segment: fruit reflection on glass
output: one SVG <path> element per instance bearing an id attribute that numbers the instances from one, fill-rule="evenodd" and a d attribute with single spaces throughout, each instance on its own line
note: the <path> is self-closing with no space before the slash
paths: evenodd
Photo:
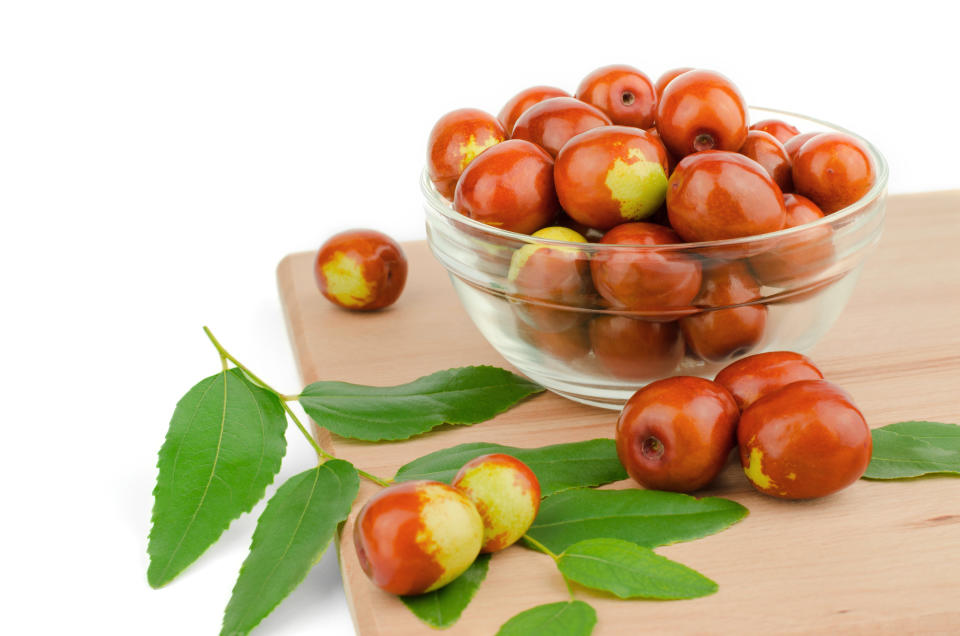
<path id="1" fill-rule="evenodd" d="M 688 348 L 692 353 L 703 360 L 715 362 L 743 355 L 755 347 L 762 340 L 767 316 L 767 307 L 761 304 L 745 304 L 760 299 L 760 287 L 743 261 L 732 261 L 727 263 L 717 262 L 704 269 L 702 289 L 693 303 L 700 307 L 708 308 L 701 313 L 680 319 L 680 326 Z"/>
<path id="2" fill-rule="evenodd" d="M 833 261 L 834 253 L 831 229 L 827 224 L 803 229 L 795 234 L 772 241 L 769 250 L 750 257 L 750 265 L 759 280 L 765 284 L 773 285 L 796 284 L 800 279 L 816 275 L 829 267 Z M 817 205 L 805 197 L 795 194 L 784 194 L 784 201 L 786 212 L 785 228 L 800 227 L 823 218 L 824 214 Z"/>
<path id="3" fill-rule="evenodd" d="M 656 250 L 657 245 L 679 243 L 678 234 L 666 227 L 650 223 L 625 223 L 610 230 L 602 239 L 604 244 L 621 244 L 625 247 L 596 254 L 591 262 L 592 276 L 596 290 L 615 309 L 662 311 L 666 309 L 687 309 L 698 294 L 701 281 L 701 266 L 697 259 L 675 249 Z"/>
<path id="4" fill-rule="evenodd" d="M 650 216 L 662 206 L 666 196 L 668 165 L 666 151 L 658 140 L 644 130 L 622 126 L 605 126 L 582 133 L 571 139 L 557 155 L 554 176 L 560 205 L 571 218 L 589 227 L 605 230 L 629 221 L 638 221 Z"/>
<path id="5" fill-rule="evenodd" d="M 592 350 L 597 361 L 607 372 L 622 380 L 645 381 L 666 375 L 675 370 L 683 358 L 684 347 L 676 322 L 666 322 L 650 321 L 616 315 L 594 316 L 589 325 L 589 338 Z"/>

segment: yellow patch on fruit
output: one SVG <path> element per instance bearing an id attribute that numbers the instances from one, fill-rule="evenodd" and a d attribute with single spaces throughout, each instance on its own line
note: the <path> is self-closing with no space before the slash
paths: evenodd
<path id="1" fill-rule="evenodd" d="M 483 538 L 483 522 L 476 508 L 469 498 L 453 489 L 433 484 L 424 487 L 420 495 L 422 503 L 421 515 L 424 528 L 432 528 L 435 532 L 423 531 L 418 532 L 416 540 L 423 550 L 433 558 L 444 570 L 442 575 L 425 591 L 430 591 L 440 588 L 459 576 L 473 563 L 479 553 Z"/>
<path id="2" fill-rule="evenodd" d="M 503 549 L 514 543 L 523 536 L 532 524 L 537 513 L 538 503 L 532 500 L 530 491 L 518 484 L 515 469 L 509 466 L 499 465 L 493 461 L 472 468 L 466 472 L 457 484 L 477 505 L 483 521 L 483 552 L 491 552 Z"/>
<path id="3" fill-rule="evenodd" d="M 473 159 L 486 149 L 502 141 L 502 139 L 494 135 L 488 135 L 483 143 L 478 143 L 475 136 L 471 134 L 468 139 L 467 143 L 463 143 L 459 144 L 459 152 L 461 157 L 460 164 L 461 173 Z"/>
<path id="4" fill-rule="evenodd" d="M 621 215 L 624 219 L 634 221 L 648 217 L 662 205 L 666 197 L 667 177 L 662 165 L 657 161 L 648 161 L 640 149 L 632 148 L 628 150 L 628 162 L 618 157 L 606 174 L 605 184 L 614 200 L 618 201 Z"/>
<path id="5" fill-rule="evenodd" d="M 791 480 L 795 480 L 796 479 L 796 475 L 794 472 L 790 472 L 786 477 Z"/>
<path id="6" fill-rule="evenodd" d="M 351 307 L 359 307 L 365 305 L 374 297 L 376 290 L 365 278 L 362 264 L 354 258 L 345 253 L 337 251 L 321 268 L 326 284 L 326 292 L 336 298 L 341 304 Z"/>
<path id="7" fill-rule="evenodd" d="M 762 467 L 763 453 L 759 448 L 753 447 L 750 451 L 748 466 L 743 469 L 748 479 L 761 489 L 768 490 L 774 486 L 773 480 L 769 476 L 764 473 Z"/>
<path id="8" fill-rule="evenodd" d="M 577 232 L 569 228 L 560 226 L 552 226 L 534 232 L 531 236 L 537 238 L 578 243 L 586 243 L 587 239 Z M 516 279 L 519 273 L 530 257 L 537 249 L 541 249 L 543 246 L 528 244 L 514 252 L 508 273 L 508 280 L 512 281 Z M 559 247 L 548 248 L 574 252 L 577 248 Z"/>

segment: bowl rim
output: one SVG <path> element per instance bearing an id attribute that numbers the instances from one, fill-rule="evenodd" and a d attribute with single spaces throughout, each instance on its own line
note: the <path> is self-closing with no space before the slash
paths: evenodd
<path id="1" fill-rule="evenodd" d="M 735 238 L 683 243 L 655 244 L 636 244 L 580 243 L 555 239 L 547 239 L 494 227 L 475 220 L 456 211 L 451 202 L 441 195 L 430 178 L 426 166 L 421 173 L 420 186 L 429 208 L 456 223 L 461 223 L 490 236 L 521 243 L 548 246 L 577 246 L 581 249 L 592 250 L 605 250 L 627 248 L 634 250 L 639 248 L 659 251 L 672 250 L 694 251 L 704 248 L 750 245 L 788 237 L 820 227 L 838 225 L 881 197 L 887 186 L 889 167 L 881 152 L 867 139 L 848 129 L 826 121 L 789 111 L 759 106 L 747 106 L 750 111 L 761 111 L 765 114 L 777 115 L 800 119 L 831 129 L 823 132 L 839 132 L 847 134 L 862 142 L 870 153 L 877 167 L 877 177 L 871 187 L 859 200 L 816 221 L 767 233 Z"/>

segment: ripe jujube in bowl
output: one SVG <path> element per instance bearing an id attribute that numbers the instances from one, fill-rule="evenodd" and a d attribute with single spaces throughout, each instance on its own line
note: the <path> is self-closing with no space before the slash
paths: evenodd
<path id="1" fill-rule="evenodd" d="M 461 214 L 440 194 L 425 171 L 420 183 L 425 203 L 428 242 L 436 258 L 447 271 L 466 313 L 493 347 L 517 369 L 554 392 L 582 403 L 619 409 L 638 388 L 668 375 L 714 377 L 723 367 L 742 357 L 767 351 L 808 351 L 829 329 L 846 306 L 866 256 L 881 234 L 885 211 L 887 165 L 878 151 L 868 141 L 834 125 L 782 111 L 748 108 L 748 123 L 778 120 L 777 130 L 843 133 L 860 142 L 875 166 L 874 184 L 853 204 L 797 225 L 785 220 L 781 229 L 756 235 L 695 242 L 647 242 L 643 244 L 568 241 L 545 237 L 563 235 L 547 232 L 535 237 L 490 226 Z M 643 302 L 622 303 L 617 299 L 633 297 L 628 289 L 613 295 L 602 274 L 606 263 L 640 263 L 656 277 L 655 266 L 662 265 L 664 277 L 675 273 L 679 263 L 700 271 L 700 291 L 662 302 L 653 295 Z M 560 254 L 563 262 L 577 264 L 569 270 L 577 294 L 539 293 L 517 282 L 515 253 Z M 748 293 L 719 293 L 718 282 L 730 279 Z M 670 222 L 665 208 L 641 222 L 665 225 Z M 664 338 L 637 337 L 637 334 L 669 335 L 678 341 L 666 347 Z M 543 223 L 542 227 L 563 225 L 564 215 Z M 745 317 L 752 318 L 730 326 L 726 317 Z M 666 225 L 664 235 L 673 235 Z"/>

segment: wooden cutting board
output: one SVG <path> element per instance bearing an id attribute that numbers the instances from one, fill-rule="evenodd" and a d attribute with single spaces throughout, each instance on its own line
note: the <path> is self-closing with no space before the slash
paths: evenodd
<path id="1" fill-rule="evenodd" d="M 701 540 L 659 548 L 657 552 L 699 570 L 720 584 L 716 595 L 690 601 L 625 601 L 578 587 L 575 594 L 598 609 L 597 636 L 628 633 L 960 633 L 960 478 L 926 478 L 896 482 L 859 482 L 837 495 L 806 502 L 786 502 L 759 495 L 749 486 L 738 465 L 731 464 L 703 495 L 728 497 L 747 506 L 751 515 L 728 530 Z M 827 377 L 849 390 L 873 427 L 910 419 L 960 422 L 960 191 L 890 197 L 886 229 L 878 249 L 870 258 L 844 314 L 811 355 Z M 354 314 L 335 308 L 318 294 L 312 274 L 312 253 L 292 254 L 277 268 L 280 292 L 303 382 L 338 380 L 377 385 L 398 384 L 443 368 L 474 364 L 508 365 L 481 336 L 459 304 L 448 278 L 422 241 L 404 245 L 411 266 L 407 288 L 396 306 L 375 314 Z M 390 478 L 399 466 L 426 453 L 465 442 L 484 441 L 527 447 L 613 436 L 616 413 L 574 403 L 547 392 L 492 420 L 472 427 L 444 427 L 412 441 L 374 444 L 346 440 L 317 429 L 323 447 L 375 474 Z M 511 616 L 534 605 L 566 600 L 567 590 L 548 556 L 514 546 L 493 557 L 486 582 L 449 634 L 492 634 Z M 394 597 L 375 588 L 362 573 L 352 546 L 353 515 L 344 526 L 340 566 L 357 630 L 362 636 L 420 634 L 430 631 Z M 377 488 L 365 481 L 353 514 Z"/>

